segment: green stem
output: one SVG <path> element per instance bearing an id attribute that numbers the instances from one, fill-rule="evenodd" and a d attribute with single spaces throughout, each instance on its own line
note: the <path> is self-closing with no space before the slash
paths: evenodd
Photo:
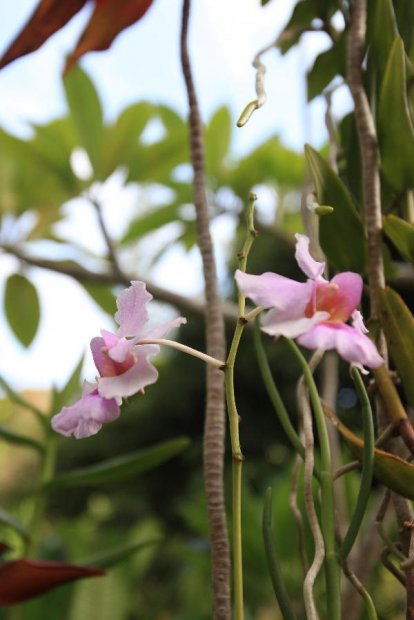
<path id="1" fill-rule="evenodd" d="M 325 422 L 325 417 L 315 382 L 311 371 L 304 357 L 295 343 L 289 339 L 285 339 L 301 365 L 311 400 L 318 432 L 321 459 L 320 476 L 321 500 L 321 528 L 325 545 L 326 596 L 327 600 L 327 619 L 332 620 L 340 620 L 341 616 L 340 581 L 340 573 L 335 543 L 335 514 L 333 480 L 331 468 L 331 459 L 328 434 Z"/>
<path id="2" fill-rule="evenodd" d="M 278 417 L 280 423 L 283 429 L 296 452 L 304 459 L 305 455 L 305 449 L 295 429 L 292 424 L 288 413 L 278 390 L 275 384 L 261 338 L 259 321 L 256 318 L 255 325 L 255 330 L 254 334 L 256 353 L 259 367 L 266 390 Z M 319 479 L 319 472 L 315 466 L 315 476 Z"/>
<path id="3" fill-rule="evenodd" d="M 289 596 L 275 550 L 273 543 L 272 528 L 272 489 L 269 487 L 266 492 L 262 523 L 264 543 L 268 566 L 269 571 L 274 591 L 284 620 L 296 620 L 296 616 L 292 608 Z"/>
<path id="4" fill-rule="evenodd" d="M 363 423 L 363 433 L 364 439 L 361 481 L 357 500 L 354 512 L 348 529 L 345 536 L 338 554 L 341 563 L 346 559 L 350 552 L 360 529 L 361 525 L 367 506 L 370 495 L 374 468 L 374 457 L 375 443 L 373 419 L 369 398 L 359 372 L 356 368 L 352 368 L 352 375 L 362 407 Z"/>

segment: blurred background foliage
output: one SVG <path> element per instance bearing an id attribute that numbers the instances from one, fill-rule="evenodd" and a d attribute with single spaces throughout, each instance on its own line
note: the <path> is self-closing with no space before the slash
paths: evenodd
<path id="1" fill-rule="evenodd" d="M 109 567 L 105 577 L 62 587 L 32 601 L 0 611 L 0 619 L 43 620 L 204 620 L 210 617 L 208 536 L 201 466 L 205 368 L 198 361 L 173 351 L 163 351 L 157 362 L 160 373 L 159 382 L 124 405 L 121 418 L 91 439 L 77 442 L 51 436 L 47 417 L 75 399 L 80 387 L 82 359 L 63 389 L 18 395 L 4 382 L 0 405 L 1 539 L 12 547 L 16 557 L 27 551 L 33 556 Z M 67 116 L 33 128 L 26 140 L 0 130 L 0 247 L 18 258 L 20 267 L 5 283 L 4 310 L 15 337 L 28 347 L 36 334 L 41 312 L 40 297 L 30 278 L 33 268 L 50 269 L 77 278 L 96 304 L 112 317 L 116 295 L 125 284 L 125 275 L 147 280 L 151 291 L 151 271 L 175 243 L 190 251 L 196 243 L 186 119 L 172 109 L 145 101 L 127 107 L 111 125 L 104 122 L 100 97 L 88 75 L 77 66 L 63 78 L 68 107 Z M 241 158 L 232 153 L 232 132 L 235 123 L 225 106 L 220 108 L 205 123 L 207 187 L 212 222 L 224 223 L 232 234 L 221 251 L 220 284 L 224 297 L 234 298 L 233 274 L 244 234 L 243 214 L 249 191 L 258 193 L 257 227 L 260 234 L 249 258 L 249 272 L 274 271 L 298 279 L 303 278 L 294 259 L 294 232 L 303 231 L 304 186 L 314 185 L 319 204 L 333 205 L 334 213 L 321 219 L 320 240 L 332 271 L 366 271 L 366 245 L 361 218 L 361 167 L 353 113 L 342 118 L 330 139 L 337 151 L 336 161 L 327 163 L 328 146 L 319 153 L 307 146 L 305 155 L 291 151 L 274 135 Z M 411 265 L 414 255 L 414 148 L 412 79 L 414 11 L 410 2 L 382 0 L 370 4 L 366 79 L 370 98 L 376 101 L 381 157 L 385 238 L 384 249 L 390 281 L 411 309 L 414 303 Z M 279 617 L 268 575 L 261 535 L 262 502 L 267 485 L 274 488 L 275 539 L 289 590 L 297 601 L 301 600 L 302 574 L 294 522 L 289 505 L 290 481 L 294 456 L 273 411 L 258 374 L 251 331 L 247 331 L 239 351 L 236 373 L 243 450 L 247 459 L 243 515 L 247 618 L 262 620 Z M 333 45 L 318 56 L 308 75 L 308 100 L 325 94 L 346 79 L 345 53 L 349 11 L 348 2 L 299 0 L 279 42 L 283 54 L 306 32 L 323 28 Z M 98 255 L 60 234 L 59 224 L 70 218 L 74 199 L 83 198 L 84 209 L 98 209 L 101 189 L 115 176 L 124 188 L 138 187 L 136 206 L 121 235 L 113 240 L 119 264 L 108 254 Z M 295 389 L 300 370 L 282 343 L 265 342 L 271 366 L 292 420 L 296 420 Z M 376 560 L 368 577 L 380 618 L 402 618 L 402 592 Z M 341 365 L 336 410 L 350 427 L 360 430 L 358 402 L 345 366 Z M 182 342 L 203 350 L 203 316 L 175 295 L 174 307 L 190 319 L 178 336 Z M 357 494 L 358 472 L 344 478 L 348 511 Z M 166 288 L 156 296 L 162 313 L 171 299 Z M 82 469 L 71 482 L 63 475 Z M 100 463 L 98 474 L 83 469 Z M 228 317 L 227 328 L 231 338 L 234 323 Z M 304 617 L 301 603 L 297 603 L 298 617 Z"/>

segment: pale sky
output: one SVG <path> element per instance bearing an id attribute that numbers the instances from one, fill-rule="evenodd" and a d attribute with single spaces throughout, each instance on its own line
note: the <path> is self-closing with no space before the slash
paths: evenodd
<path id="1" fill-rule="evenodd" d="M 250 64 L 256 52 L 275 38 L 288 18 L 294 2 L 290 0 L 273 0 L 263 9 L 258 0 L 228 0 L 224 2 L 193 0 L 190 43 L 195 79 L 203 117 L 207 118 L 219 106 L 225 104 L 230 108 L 235 121 L 248 101 L 255 98 L 254 83 L 255 73 Z M 106 119 L 112 119 L 128 104 L 144 99 L 167 104 L 186 114 L 186 99 L 179 61 L 179 29 L 181 0 L 155 0 L 147 15 L 137 24 L 121 34 L 108 52 L 90 54 L 82 60 L 82 65 L 92 77 L 103 100 Z M 42 322 L 35 340 L 28 350 L 24 350 L 12 335 L 0 312 L 1 345 L 0 354 L 0 373 L 16 387 L 50 387 L 52 382 L 63 383 L 90 341 L 103 328 L 112 328 L 109 320 L 88 301 L 76 283 L 48 272 L 31 269 L 27 272 L 41 292 Z M 325 139 L 323 102 L 319 99 L 305 110 L 305 92 L 304 71 L 311 65 L 316 52 L 327 47 L 328 41 L 324 34 L 306 36 L 299 48 L 291 51 L 284 57 L 272 50 L 263 59 L 267 69 L 265 81 L 268 99 L 264 107 L 255 113 L 244 128 L 235 130 L 234 150 L 239 153 L 246 152 L 272 134 L 278 134 L 287 145 L 301 151 L 304 141 L 319 146 Z M 81 31 L 90 9 L 86 8 L 61 32 L 52 37 L 40 50 L 13 63 L 0 72 L 0 126 L 20 135 L 27 135 L 30 122 L 42 123 L 66 113 L 60 76 L 65 56 Z M 155 276 L 159 283 L 184 293 L 199 292 L 200 273 L 197 254 L 188 262 L 179 251 L 169 257 L 170 271 L 158 269 Z M 5 49 L 36 4 L 35 0 L 20 0 L 9 5 L 0 22 L 1 49 Z M 128 211 L 131 195 L 120 194 L 115 180 L 105 191 L 106 214 L 112 226 L 119 223 L 120 214 Z M 0 295 L 6 276 L 16 270 L 16 261 L 0 255 Z M 92 216 L 79 206 L 73 223 L 89 230 L 94 227 Z M 335 102 L 339 111 L 348 105 L 346 93 L 339 93 Z M 214 231 L 217 244 L 226 232 L 225 227 Z M 90 360 L 85 368 L 89 379 L 93 379 L 93 367 Z M 176 283 L 170 278 L 171 268 L 181 272 Z M 89 240 L 99 249 L 101 242 L 97 234 Z M 109 206 L 117 201 L 116 220 Z"/>

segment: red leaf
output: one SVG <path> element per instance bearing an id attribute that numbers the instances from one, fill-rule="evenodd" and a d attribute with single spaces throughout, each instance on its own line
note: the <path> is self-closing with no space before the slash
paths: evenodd
<path id="1" fill-rule="evenodd" d="M 69 57 L 65 68 L 65 72 L 69 71 L 74 64 L 86 53 L 90 51 L 98 51 L 108 49 L 113 41 L 120 32 L 140 19 L 146 12 L 154 0 L 96 0 L 94 11 L 72 54 Z"/>
<path id="2" fill-rule="evenodd" d="M 87 0 L 41 0 L 29 20 L 6 51 L 0 61 L 0 69 L 17 59 L 36 50 L 53 34 L 65 25 L 85 4 Z"/>
<path id="3" fill-rule="evenodd" d="M 7 562 L 0 565 L 0 605 L 11 605 L 38 596 L 59 585 L 79 579 L 87 577 L 100 576 L 104 574 L 102 570 L 73 565 L 60 562 L 19 559 L 19 560 Z"/>

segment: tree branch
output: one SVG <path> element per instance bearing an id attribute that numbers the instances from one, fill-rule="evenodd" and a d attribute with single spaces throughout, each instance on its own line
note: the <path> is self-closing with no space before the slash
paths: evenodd
<path id="1" fill-rule="evenodd" d="M 225 424 L 225 400 L 223 376 L 220 371 L 208 365 L 207 374 L 206 413 L 204 432 L 204 472 L 211 541 L 212 560 L 213 616 L 214 620 L 229 620 L 231 615 L 230 596 L 230 563 L 223 483 Z M 194 174 L 193 184 L 198 242 L 202 258 L 205 287 L 206 315 L 206 346 L 208 355 L 220 359 L 224 359 L 226 346 L 225 342 L 224 323 L 218 291 L 216 269 L 210 230 L 206 193 L 203 139 L 203 131 L 192 74 L 187 43 L 190 6 L 190 0 L 183 0 L 181 35 L 181 62 L 188 98 L 191 160 Z"/>

